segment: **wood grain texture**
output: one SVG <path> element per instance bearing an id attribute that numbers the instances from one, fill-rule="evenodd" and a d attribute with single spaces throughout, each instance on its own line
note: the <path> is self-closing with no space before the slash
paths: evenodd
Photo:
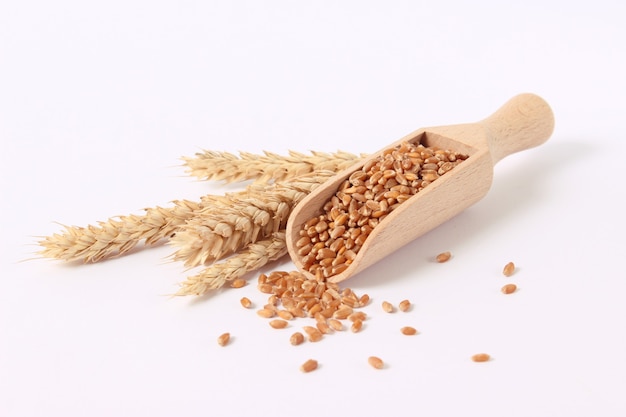
<path id="1" fill-rule="evenodd" d="M 387 216 L 370 234 L 351 265 L 343 272 L 331 277 L 329 281 L 340 282 L 360 272 L 399 248 L 429 231 L 463 211 L 486 195 L 492 183 L 493 166 L 507 155 L 537 146 L 545 142 L 551 136 L 554 126 L 554 117 L 549 105 L 540 97 L 528 93 L 515 96 L 489 117 L 479 122 L 446 126 L 421 128 L 376 152 L 369 157 L 376 158 L 384 151 L 406 141 L 450 150 L 469 155 L 468 159 L 412 197 Z M 303 267 L 295 243 L 299 237 L 299 230 L 306 221 L 322 212 L 322 207 L 336 192 L 340 184 L 355 171 L 362 168 L 368 160 L 362 160 L 334 176 L 307 196 L 293 211 L 287 223 L 286 237 L 289 254 L 296 267 L 306 275 L 311 276 Z"/>

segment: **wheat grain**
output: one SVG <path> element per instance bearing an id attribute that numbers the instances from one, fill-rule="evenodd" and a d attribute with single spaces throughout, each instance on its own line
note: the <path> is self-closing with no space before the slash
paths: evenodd
<path id="1" fill-rule="evenodd" d="M 510 283 L 505 285 L 501 288 L 501 292 L 505 294 L 511 294 L 517 290 L 517 286 L 514 284 Z"/>
<path id="2" fill-rule="evenodd" d="M 394 311 L 394 307 L 391 303 L 387 301 L 383 301 L 382 306 L 383 311 L 387 312 L 388 313 L 393 313 Z"/>
<path id="3" fill-rule="evenodd" d="M 436 257 L 436 261 L 439 263 L 444 263 L 448 261 L 451 257 L 451 253 L 448 251 L 440 253 Z"/>
<path id="4" fill-rule="evenodd" d="M 373 367 L 376 369 L 382 369 L 384 366 L 384 362 L 378 357 L 374 356 L 370 356 L 368 359 L 368 363 Z"/>
<path id="5" fill-rule="evenodd" d="M 415 335 L 417 334 L 417 330 L 414 328 L 410 326 L 405 326 L 400 329 L 402 334 L 407 335 Z"/>
<path id="6" fill-rule="evenodd" d="M 267 318 L 275 317 L 276 313 L 274 310 L 266 308 L 263 308 L 259 310 L 258 309 L 257 313 L 260 317 Z"/>
<path id="7" fill-rule="evenodd" d="M 478 354 L 474 354 L 471 358 L 472 361 L 477 362 L 486 362 L 490 360 L 490 355 L 486 353 L 476 353 Z"/>
<path id="8" fill-rule="evenodd" d="M 153 245 L 160 241 L 173 235 L 184 222 L 194 217 L 198 211 L 204 208 L 204 204 L 185 200 L 173 201 L 174 206 L 170 208 L 155 207 L 145 209 L 145 215 L 128 215 L 116 217 L 86 227 L 66 226 L 64 232 L 45 237 L 37 243 L 44 249 L 37 253 L 41 256 L 69 261 L 76 260 L 82 260 L 86 262 L 96 262 L 103 259 L 124 254 L 142 241 L 147 245 Z"/>
<path id="9" fill-rule="evenodd" d="M 240 299 L 240 304 L 245 308 L 250 308 L 252 307 L 252 303 L 250 299 L 246 297 L 244 297 Z"/>
<path id="10" fill-rule="evenodd" d="M 509 262 L 504 266 L 503 271 L 503 275 L 504 275 L 508 277 L 512 275 L 514 273 L 515 269 L 515 265 L 513 262 Z"/>
<path id="11" fill-rule="evenodd" d="M 351 331 L 354 333 L 361 331 L 363 324 L 362 320 L 358 320 L 358 319 L 354 321 L 351 326 Z"/>
<path id="12" fill-rule="evenodd" d="M 231 153 L 206 150 L 200 153 L 196 153 L 194 157 L 186 157 L 182 158 L 189 174 L 201 179 L 223 181 L 227 183 L 251 180 L 261 182 L 282 181 L 295 177 L 311 173 L 320 170 L 329 170 L 335 172 L 348 167 L 363 157 L 341 151 L 334 153 L 328 153 L 311 151 L 311 155 L 290 151 L 288 157 L 265 151 L 264 155 L 242 152 L 237 156 Z"/>
<path id="13" fill-rule="evenodd" d="M 244 279 L 238 278 L 231 282 L 231 287 L 236 289 L 241 288 L 247 284 L 247 283 Z"/>
<path id="14" fill-rule="evenodd" d="M 257 270 L 269 262 L 278 259 L 287 253 L 284 232 L 278 232 L 268 239 L 249 244 L 245 249 L 221 262 L 213 264 L 196 275 L 189 277 L 181 284 L 182 288 L 174 295 L 201 295 L 213 289 L 220 288 L 227 282 L 238 278 L 251 271 Z"/>
<path id="15" fill-rule="evenodd" d="M 303 334 L 299 332 L 296 332 L 291 335 L 289 340 L 291 344 L 295 346 L 299 345 L 303 343 L 305 339 Z"/>
<path id="16" fill-rule="evenodd" d="M 317 360 L 311 359 L 310 359 L 301 365 L 300 370 L 303 372 L 307 373 L 315 370 L 318 368 L 318 364 Z"/>
<path id="17" fill-rule="evenodd" d="M 409 311 L 409 310 L 411 307 L 411 302 L 408 300 L 404 300 L 400 302 L 398 307 L 400 311 L 405 312 Z"/>
<path id="18" fill-rule="evenodd" d="M 272 328 L 277 329 L 283 329 L 287 327 L 288 326 L 288 322 L 284 320 L 280 319 L 275 319 L 269 322 L 269 323 Z"/>
<path id="19" fill-rule="evenodd" d="M 217 341 L 220 346 L 225 346 L 229 343 L 230 339 L 230 333 L 223 333 L 218 337 Z"/>

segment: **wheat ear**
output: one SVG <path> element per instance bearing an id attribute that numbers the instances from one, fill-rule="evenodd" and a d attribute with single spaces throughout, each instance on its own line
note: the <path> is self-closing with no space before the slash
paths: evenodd
<path id="1" fill-rule="evenodd" d="M 220 180 L 228 183 L 249 180 L 254 180 L 258 182 L 283 181 L 289 178 L 300 176 L 319 170 L 339 171 L 350 166 L 362 157 L 347 152 L 341 151 L 330 153 L 311 151 L 311 156 L 290 150 L 288 157 L 265 151 L 263 155 L 244 152 L 240 152 L 239 156 L 226 152 L 219 152 L 206 150 L 200 153 L 196 153 L 194 157 L 186 157 L 182 158 L 189 174 L 198 178 L 208 180 Z"/>
<path id="2" fill-rule="evenodd" d="M 188 277 L 187 280 L 181 283 L 181 287 L 175 295 L 183 296 L 188 295 L 202 295 L 212 290 L 220 288 L 227 282 L 243 276 L 247 273 L 258 269 L 270 262 L 284 256 L 287 252 L 284 232 L 278 232 L 272 234 L 269 238 L 248 244 L 243 250 L 221 262 L 213 264 L 196 275 Z"/>
<path id="3" fill-rule="evenodd" d="M 295 206 L 314 189 L 333 175 L 333 171 L 320 171 L 283 182 L 266 185 L 253 184 L 240 192 L 227 194 L 214 200 L 214 204 L 209 205 L 205 200 L 206 208 L 195 213 L 194 217 L 181 226 L 174 237 L 169 242 L 177 248 L 172 258 L 177 261 L 183 261 L 188 268 L 217 261 L 259 240 L 263 240 L 277 232 L 285 229 L 288 217 Z"/>
<path id="4" fill-rule="evenodd" d="M 96 262 L 105 258 L 123 254 L 136 246 L 139 242 L 144 241 L 146 245 L 153 245 L 162 239 L 170 237 L 186 221 L 194 216 L 197 211 L 204 208 L 203 204 L 185 200 L 174 201 L 174 207 L 168 208 L 157 207 L 145 209 L 145 215 L 130 215 L 114 217 L 106 221 L 99 222 L 97 226 L 91 225 L 86 227 L 66 226 L 64 232 L 45 237 L 37 243 L 44 249 L 38 252 L 40 256 L 59 259 L 68 261 L 81 259 L 85 262 Z"/>

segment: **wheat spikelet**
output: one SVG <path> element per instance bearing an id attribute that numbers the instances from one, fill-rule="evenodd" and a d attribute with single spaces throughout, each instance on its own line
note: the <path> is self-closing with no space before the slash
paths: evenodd
<path id="1" fill-rule="evenodd" d="M 59 259 L 68 261 L 81 259 L 85 262 L 96 262 L 105 258 L 125 253 L 142 241 L 147 245 L 153 245 L 162 239 L 170 237 L 185 221 L 193 217 L 197 211 L 203 208 L 204 204 L 183 200 L 173 202 L 175 207 L 167 208 L 158 207 L 145 209 L 145 214 L 120 216 L 85 227 L 69 226 L 64 226 L 65 230 L 61 233 L 45 237 L 37 243 L 44 249 L 38 252 L 40 256 Z"/>
<path id="2" fill-rule="evenodd" d="M 244 152 L 240 152 L 239 157 L 231 153 L 211 151 L 207 151 L 196 153 L 194 157 L 186 157 L 182 158 L 189 174 L 198 178 L 208 180 L 220 180 L 228 183 L 249 180 L 260 182 L 283 181 L 289 178 L 300 176 L 319 170 L 338 171 L 348 167 L 363 157 L 342 151 L 330 153 L 311 151 L 311 156 L 290 150 L 288 157 L 265 151 L 263 155 Z"/>
<path id="3" fill-rule="evenodd" d="M 268 263 L 281 257 L 287 253 L 284 231 L 273 234 L 267 239 L 248 244 L 243 250 L 221 262 L 213 264 L 196 275 L 188 277 L 181 285 L 180 289 L 175 295 L 181 296 L 186 295 L 201 295 L 206 293 L 211 290 L 217 289 L 221 287 L 227 282 L 243 276 L 247 273 L 259 269 Z"/>
<path id="4" fill-rule="evenodd" d="M 188 268 L 216 261 L 235 252 L 258 240 L 266 239 L 277 232 L 285 229 L 288 217 L 295 206 L 316 187 L 335 174 L 331 171 L 320 171 L 283 182 L 266 185 L 253 184 L 240 192 L 227 194 L 218 200 L 216 205 L 212 205 L 200 210 L 181 227 L 170 241 L 177 249 L 172 258 L 177 261 L 183 261 Z"/>

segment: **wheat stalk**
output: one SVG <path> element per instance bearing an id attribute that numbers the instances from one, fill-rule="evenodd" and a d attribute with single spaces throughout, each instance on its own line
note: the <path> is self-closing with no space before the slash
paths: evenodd
<path id="1" fill-rule="evenodd" d="M 250 185 L 244 191 L 226 194 L 217 201 L 218 205 L 212 205 L 200 210 L 181 227 L 169 242 L 179 249 L 171 256 L 175 261 L 183 261 L 188 268 L 216 261 L 239 250 L 256 241 L 265 239 L 277 232 L 285 229 L 288 217 L 295 206 L 316 187 L 335 174 L 331 171 L 319 171 L 283 182 L 266 185 Z"/>
<path id="2" fill-rule="evenodd" d="M 147 246 L 168 238 L 178 249 L 171 257 L 189 267 L 215 262 L 198 274 L 187 279 L 175 295 L 203 294 L 287 254 L 284 231 L 288 217 L 295 206 L 316 187 L 338 171 L 355 163 L 360 157 L 344 152 L 329 153 L 313 152 L 310 156 L 291 151 L 287 157 L 267 152 L 262 156 L 242 152 L 239 157 L 228 153 L 207 151 L 194 158 L 184 158 L 191 174 L 203 178 L 231 182 L 255 179 L 254 183 L 239 192 L 204 196 L 199 203 L 186 200 L 174 201 L 171 208 L 156 207 L 145 209 L 145 214 L 119 216 L 85 227 L 65 226 L 63 231 L 41 239 L 38 243 L 43 249 L 38 254 L 44 257 L 73 261 L 95 262 L 126 253 L 143 240 Z"/>
<path id="3" fill-rule="evenodd" d="M 227 282 L 243 276 L 247 273 L 258 269 L 272 261 L 278 259 L 287 253 L 285 238 L 285 232 L 277 232 L 272 234 L 269 238 L 248 244 L 243 250 L 221 262 L 213 264 L 196 275 L 188 277 L 187 280 L 181 283 L 181 287 L 175 295 L 202 295 L 211 290 L 217 289 L 221 287 Z"/>
<path id="4" fill-rule="evenodd" d="M 336 172 L 350 166 L 363 157 L 342 151 L 330 153 L 311 151 L 311 156 L 290 150 L 288 157 L 265 151 L 263 155 L 244 152 L 240 152 L 238 157 L 231 153 L 206 150 L 200 153 L 196 153 L 194 157 L 186 157 L 182 158 L 189 174 L 198 178 L 208 180 L 220 180 L 226 182 L 235 182 L 249 180 L 260 182 L 283 181 L 289 178 L 308 174 L 318 170 L 327 170 Z"/>
<path id="5" fill-rule="evenodd" d="M 40 256 L 59 259 L 68 261 L 81 259 L 85 262 L 96 262 L 105 258 L 123 254 L 136 246 L 139 242 L 144 241 L 146 245 L 153 245 L 162 239 L 170 237 L 186 221 L 194 216 L 197 211 L 205 207 L 202 204 L 186 200 L 173 201 L 175 207 L 167 208 L 158 207 L 145 209 L 145 214 L 120 216 L 85 227 L 71 226 L 64 226 L 65 231 L 44 238 L 37 243 L 44 249 L 38 252 Z"/>

